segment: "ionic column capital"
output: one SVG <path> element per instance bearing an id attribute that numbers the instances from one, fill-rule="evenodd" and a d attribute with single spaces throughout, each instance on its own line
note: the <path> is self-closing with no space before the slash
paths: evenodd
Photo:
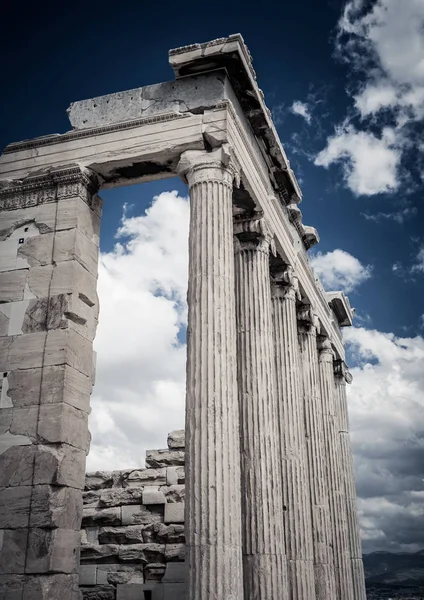
<path id="1" fill-rule="evenodd" d="M 209 152 L 202 150 L 189 150 L 184 152 L 181 156 L 176 168 L 177 174 L 191 187 L 197 183 L 208 181 L 217 181 L 232 186 L 234 179 L 238 187 L 240 180 L 240 169 L 229 144 L 223 144 L 221 147 Z"/>
<path id="2" fill-rule="evenodd" d="M 278 298 L 286 299 L 294 301 L 301 300 L 301 295 L 299 287 L 299 281 L 294 272 L 292 265 L 287 265 L 284 269 L 273 273 L 274 280 L 273 280 L 271 288 L 273 297 Z"/>
<path id="3" fill-rule="evenodd" d="M 325 336 L 319 336 L 318 340 L 319 362 L 325 362 L 332 363 L 334 359 L 335 355 L 334 351 L 333 351 L 331 342 L 329 338 Z"/>
<path id="4" fill-rule="evenodd" d="M 274 235 L 267 221 L 263 216 L 263 212 L 257 212 L 252 215 L 236 217 L 234 221 L 234 244 L 235 252 L 239 252 L 247 250 L 254 250 L 267 253 L 270 251 L 275 255 L 275 248 Z"/>
<path id="5" fill-rule="evenodd" d="M 317 316 L 310 305 L 304 305 L 299 307 L 297 311 L 297 315 L 299 331 L 307 334 L 316 335 L 320 333 L 320 324 L 319 320 Z"/>
<path id="6" fill-rule="evenodd" d="M 344 361 L 340 359 L 333 361 L 334 374 L 339 384 L 345 382 L 349 384 L 353 382 L 353 377 Z"/>

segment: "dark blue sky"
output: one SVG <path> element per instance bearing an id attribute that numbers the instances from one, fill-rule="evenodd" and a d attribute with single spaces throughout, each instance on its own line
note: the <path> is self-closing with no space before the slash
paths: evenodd
<path id="1" fill-rule="evenodd" d="M 71 3 L 51 2 L 24 5 L 9 3 L 3 11 L 2 45 L 3 49 L 2 76 L 0 148 L 10 142 L 71 129 L 65 111 L 72 101 L 172 79 L 173 75 L 167 59 L 167 49 L 241 32 L 253 56 L 255 68 L 268 105 L 274 112 L 279 132 L 295 171 L 302 183 L 304 223 L 316 226 L 322 239 L 318 249 L 323 253 L 339 248 L 350 253 L 366 265 L 373 264 L 373 277 L 349 295 L 361 316 L 370 315 L 372 327 L 400 335 L 417 333 L 422 312 L 423 276 L 401 278 L 391 268 L 396 261 L 410 266 L 422 242 L 423 228 L 422 191 L 401 186 L 395 194 L 355 198 L 343 183 L 341 167 L 337 165 L 328 170 L 315 166 L 310 158 L 325 146 L 326 139 L 347 114 L 351 104 L 345 90 L 350 80 L 348 67 L 334 58 L 335 28 L 344 3 L 340 0 L 294 2 L 265 0 L 259 3 L 233 2 L 210 2 L 158 3 L 129 1 L 121 3 L 75 1 Z M 124 200 L 135 205 L 134 211 L 140 212 L 150 203 L 153 193 L 176 186 L 167 181 L 146 186 L 104 193 L 105 202 L 102 249 L 110 249 Z M 415 217 L 402 224 L 388 220 L 378 223 L 365 219 L 362 213 L 391 212 L 406 203 L 419 209 Z M 288 110 L 295 100 L 308 101 L 315 111 L 311 124 Z"/>

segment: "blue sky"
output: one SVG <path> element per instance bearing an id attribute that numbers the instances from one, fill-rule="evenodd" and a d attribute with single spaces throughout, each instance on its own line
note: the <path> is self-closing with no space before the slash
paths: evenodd
<path id="1" fill-rule="evenodd" d="M 317 0 L 269 2 L 248 6 L 246 2 L 162 3 L 156 9 L 151 3 L 128 1 L 119 6 L 105 1 L 84 3 L 76 0 L 70 4 L 46 2 L 41 5 L 9 5 L 4 13 L 3 51 L 9 59 L 2 63 L 3 91 L 0 97 L 0 148 L 10 142 L 71 129 L 65 110 L 73 101 L 173 79 L 166 52 L 171 48 L 241 32 L 249 48 L 258 78 L 284 146 L 303 190 L 303 223 L 317 227 L 322 241 L 311 253 L 311 261 L 326 288 L 345 289 L 357 313 L 355 327 L 345 332 L 354 379 L 349 396 L 364 549 L 416 550 L 424 545 L 422 528 L 423 470 L 424 338 L 424 257 L 423 208 L 424 146 L 422 139 L 424 116 L 424 6 L 422 0 L 407 0 L 399 13 L 396 0 L 322 0 L 317 11 Z M 98 468 L 107 462 L 117 468 L 140 465 L 145 447 L 164 445 L 167 428 L 183 426 L 186 237 L 187 203 L 182 199 L 188 191 L 179 179 L 101 192 L 104 205 L 101 242 L 102 258 L 99 282 L 101 309 L 98 339 L 98 377 L 93 399 L 91 468 Z"/>

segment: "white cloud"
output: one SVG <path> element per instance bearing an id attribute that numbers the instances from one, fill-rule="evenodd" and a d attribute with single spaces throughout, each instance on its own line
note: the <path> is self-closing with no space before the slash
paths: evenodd
<path id="1" fill-rule="evenodd" d="M 399 224 L 403 224 L 406 220 L 411 218 L 417 214 L 417 208 L 413 206 L 409 206 L 393 212 L 387 213 L 383 212 L 379 212 L 372 214 L 361 213 L 365 218 L 365 219 L 376 222 L 389 221 L 393 221 Z"/>
<path id="2" fill-rule="evenodd" d="M 356 195 L 374 195 L 379 193 L 392 192 L 398 188 L 397 174 L 401 153 L 394 145 L 394 137 L 392 128 L 385 128 L 380 139 L 370 132 L 356 131 L 352 125 L 344 125 L 336 129 L 334 136 L 328 138 L 326 147 L 315 157 L 315 164 L 327 168 L 334 163 L 341 162 L 343 166 L 344 179 L 351 191 Z"/>
<path id="3" fill-rule="evenodd" d="M 308 104 L 300 101 L 294 101 L 290 109 L 292 113 L 300 116 L 304 118 L 309 125 L 311 122 L 312 117 Z"/>
<path id="4" fill-rule="evenodd" d="M 350 292 L 371 277 L 371 267 L 362 265 L 358 259 L 347 252 L 339 249 L 324 254 L 318 253 L 311 258 L 311 265 L 315 273 L 321 281 L 325 289 L 333 291 L 342 290 L 346 292 Z"/>
<path id="5" fill-rule="evenodd" d="M 424 246 L 422 247 L 421 247 L 418 253 L 414 264 L 411 269 L 412 274 L 413 273 L 424 273 Z"/>
<path id="6" fill-rule="evenodd" d="M 420 496 L 424 489 L 424 428 L 422 418 L 424 403 L 424 338 L 417 336 L 413 338 L 399 338 L 392 334 L 360 328 L 344 329 L 344 336 L 357 364 L 352 370 L 353 382 L 348 391 L 351 433 L 355 462 L 360 515 L 364 552 L 378 549 L 417 550 L 422 546 L 422 521 L 424 511 Z"/>
<path id="7" fill-rule="evenodd" d="M 89 470 L 139 467 L 144 464 L 145 449 L 166 446 L 166 435 L 171 430 L 184 427 L 185 377 L 186 347 L 176 337 L 186 322 L 186 306 L 189 203 L 175 192 L 165 192 L 156 197 L 144 216 L 130 217 L 124 214 L 118 234 L 119 240 L 112 252 L 101 254 L 99 269 L 98 291 L 100 300 L 100 318 L 95 343 L 97 354 L 96 384 L 93 392 L 90 425 L 93 438 L 87 466 Z"/>

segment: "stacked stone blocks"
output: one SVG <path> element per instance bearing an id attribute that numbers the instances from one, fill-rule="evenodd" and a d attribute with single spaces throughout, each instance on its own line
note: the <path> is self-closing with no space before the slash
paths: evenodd
<path id="1" fill-rule="evenodd" d="M 84 504 L 81 537 L 80 587 L 85 600 L 129 600 L 149 597 L 155 600 L 178 600 L 186 597 L 184 511 L 185 504 L 184 431 L 174 431 L 168 437 L 169 449 L 146 451 L 146 468 L 131 470 L 93 473 L 86 476 L 83 498 Z"/>

